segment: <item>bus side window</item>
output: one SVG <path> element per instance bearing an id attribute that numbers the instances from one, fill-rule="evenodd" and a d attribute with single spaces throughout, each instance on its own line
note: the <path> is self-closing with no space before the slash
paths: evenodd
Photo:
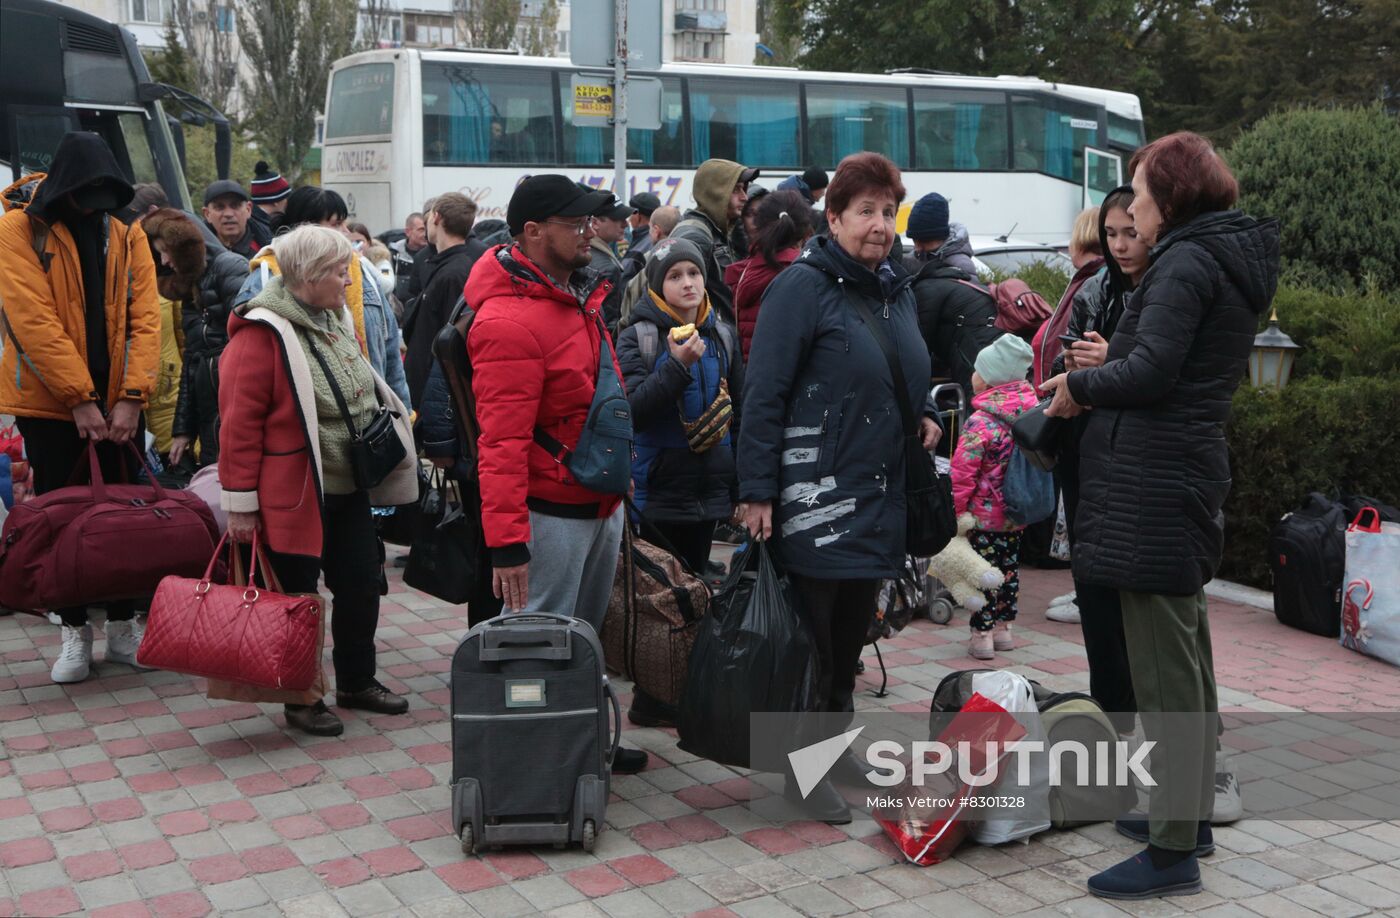
<path id="1" fill-rule="evenodd" d="M 428 165 L 521 164 L 536 165 L 555 165 L 553 89 L 552 74 L 546 70 L 487 68 L 425 61 L 422 65 L 424 137 L 424 163 Z"/>
<path id="2" fill-rule="evenodd" d="M 867 150 L 885 155 L 903 169 L 909 166 L 907 90 L 901 87 L 808 84 L 807 89 L 807 119 L 809 160 L 819 163 L 836 163 L 849 154 Z"/>
<path id="3" fill-rule="evenodd" d="M 915 137 L 915 168 L 921 170 L 954 171 L 1005 170 L 1008 166 L 1006 97 L 1003 93 L 950 89 L 914 89 Z"/>
<path id="4" fill-rule="evenodd" d="M 1037 171 L 1079 183 L 1083 173 L 1083 147 L 1099 144 L 1099 110 L 1094 106 L 1065 99 L 1036 96 L 1013 96 L 1013 127 L 1014 143 L 1012 168 L 1018 171 Z"/>
<path id="5" fill-rule="evenodd" d="M 747 166 L 794 169 L 800 167 L 798 83 L 776 79 L 766 84 L 728 79 L 690 78 L 689 83 L 691 123 L 692 162 L 697 165 L 711 158 L 731 159 Z"/>

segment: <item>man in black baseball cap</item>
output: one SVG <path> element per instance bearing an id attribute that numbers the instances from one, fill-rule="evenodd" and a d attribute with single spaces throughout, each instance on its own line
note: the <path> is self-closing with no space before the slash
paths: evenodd
<path id="1" fill-rule="evenodd" d="M 570 476 L 561 456 L 577 447 L 591 406 L 602 361 L 614 366 L 613 350 L 599 321 L 610 288 L 603 278 L 588 269 L 594 216 L 616 206 L 611 194 L 579 186 L 563 175 L 535 175 L 518 185 L 507 207 L 507 221 L 515 243 L 490 249 L 474 266 L 466 284 L 465 299 L 475 311 L 467 345 L 479 432 L 477 471 L 483 533 L 490 559 L 489 594 L 469 599 L 473 623 L 501 609 L 569 615 L 586 621 L 600 634 L 610 598 L 625 519 L 620 496 L 592 490 Z M 615 773 L 635 773 L 647 764 L 646 752 L 620 748 L 612 766 Z M 518 757 L 523 766 L 531 764 L 523 749 Z M 549 761 L 543 767 L 561 767 L 563 762 Z"/>
<path id="2" fill-rule="evenodd" d="M 250 195 L 238 182 L 230 180 L 219 180 L 208 185 L 204 193 L 202 214 L 205 221 L 218 237 L 224 247 L 250 260 L 262 246 L 249 226 L 253 206 Z"/>
<path id="3" fill-rule="evenodd" d="M 511 236 L 519 238 L 528 222 L 543 222 L 552 217 L 569 218 L 593 216 L 609 208 L 614 199 L 610 193 L 589 188 L 558 174 L 545 174 L 528 177 L 517 186 L 508 204 L 507 221 Z"/>
<path id="4" fill-rule="evenodd" d="M 629 244 L 623 268 L 624 277 L 629 279 L 641 269 L 646 253 L 651 249 L 650 219 L 655 210 L 661 206 L 661 201 L 655 193 L 642 192 L 632 196 L 628 203 L 633 212 L 627 221 L 630 229 Z"/>

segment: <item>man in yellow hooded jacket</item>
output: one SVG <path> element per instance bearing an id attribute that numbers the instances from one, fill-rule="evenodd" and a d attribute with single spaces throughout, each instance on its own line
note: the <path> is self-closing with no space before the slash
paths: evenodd
<path id="1" fill-rule="evenodd" d="M 160 345 L 160 318 L 153 261 L 143 229 L 113 217 L 135 194 L 106 143 L 94 132 L 71 132 L 62 138 L 48 172 L 25 209 L 14 208 L 0 218 L 0 332 L 4 338 L 0 369 L 0 413 L 15 414 L 33 469 L 36 495 L 64 487 L 90 441 L 98 441 L 104 474 L 119 478 L 128 440 L 144 447 L 142 412 L 156 385 Z M 93 636 L 85 608 L 55 610 L 63 620 L 63 646 L 51 674 L 55 682 L 79 682 L 90 673 Z M 108 605 L 106 660 L 134 665 L 140 635 L 131 602 Z"/>

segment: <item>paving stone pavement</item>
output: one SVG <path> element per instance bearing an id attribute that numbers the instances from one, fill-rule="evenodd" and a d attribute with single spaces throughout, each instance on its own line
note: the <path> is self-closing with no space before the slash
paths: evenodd
<path id="1" fill-rule="evenodd" d="M 742 773 L 682 753 L 671 731 L 628 728 L 625 741 L 652 754 L 645 772 L 614 780 L 614 798 L 596 851 L 512 850 L 466 859 L 451 831 L 448 660 L 464 629 L 462 611 L 404 588 L 395 570 L 379 628 L 381 678 L 411 700 L 409 715 L 373 718 L 343 710 L 346 734 L 330 740 L 286 732 L 276 708 L 205 700 L 201 679 L 100 664 L 85 683 L 57 687 L 47 676 L 59 642 L 58 629 L 30 615 L 0 618 L 0 915 L 184 916 L 241 915 L 592 916 L 838 916 L 1136 915 L 1151 918 L 1188 912 L 1211 916 L 1400 915 L 1400 822 L 1243 822 L 1216 832 L 1218 852 L 1203 862 L 1204 892 L 1196 896 L 1119 905 L 1086 896 L 1084 879 L 1136 850 L 1107 824 L 1043 835 L 998 849 L 964 846 L 953 860 L 926 869 L 905 864 L 868 817 L 838 828 L 812 823 L 770 825 L 743 802 L 768 791 Z M 1265 612 L 1212 600 L 1211 615 L 1222 704 L 1239 710 L 1400 711 L 1400 670 L 1343 650 L 1335 642 L 1286 629 Z M 946 627 L 919 620 L 884 646 L 891 695 L 876 699 L 879 673 L 872 654 L 859 686 L 859 707 L 923 711 L 938 680 L 955 668 L 982 666 L 964 656 L 965 616 Z M 1078 626 L 1047 622 L 1042 613 L 1049 598 L 1070 588 L 1066 572 L 1024 570 L 1017 648 L 994 661 L 1060 689 L 1086 689 L 1087 675 Z M 1321 768 L 1302 745 L 1299 763 Z"/>

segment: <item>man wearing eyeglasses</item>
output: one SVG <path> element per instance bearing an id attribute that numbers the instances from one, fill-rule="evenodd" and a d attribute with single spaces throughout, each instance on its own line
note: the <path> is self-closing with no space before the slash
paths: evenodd
<path id="1" fill-rule="evenodd" d="M 606 331 L 602 323 L 603 304 L 613 289 L 610 280 L 588 269 L 594 236 L 593 218 L 614 208 L 612 194 L 581 187 L 563 175 L 535 175 L 518 184 L 507 207 L 507 221 L 514 243 L 489 250 L 475 265 L 465 287 L 465 300 L 476 312 L 468 339 L 478 426 L 478 473 L 483 531 L 490 554 L 493 592 L 507 610 L 573 615 L 601 633 L 618 561 L 624 519 L 619 497 L 593 491 L 575 482 L 566 467 L 535 441 L 537 429 L 570 450 L 577 445 L 592 403 Z M 646 753 L 620 748 L 613 764 L 614 773 L 634 773 L 646 766 Z"/>

